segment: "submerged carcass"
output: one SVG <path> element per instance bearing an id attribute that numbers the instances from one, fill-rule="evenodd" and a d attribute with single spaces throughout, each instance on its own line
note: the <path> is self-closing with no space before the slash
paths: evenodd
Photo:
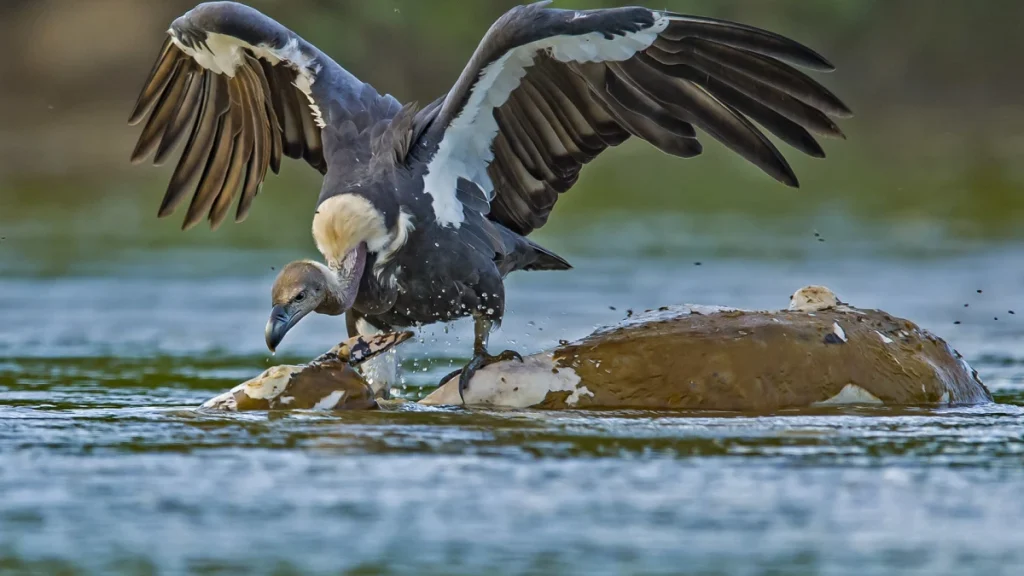
<path id="1" fill-rule="evenodd" d="M 480 368 L 460 398 L 456 376 L 419 402 L 426 405 L 459 405 L 501 408 L 695 410 L 758 412 L 848 404 L 899 406 L 973 404 L 991 401 L 991 397 L 973 369 L 948 343 L 908 321 L 878 310 L 860 310 L 839 301 L 828 288 L 813 286 L 796 291 L 785 310 L 753 311 L 711 306 L 680 305 L 646 312 L 552 350 Z M 322 408 L 371 408 L 383 390 L 374 390 L 345 362 L 325 363 L 322 358 L 308 365 L 275 367 L 229 393 L 203 405 L 208 408 L 251 409 Z M 405 340 L 405 335 L 384 335 L 372 344 L 379 353 Z M 295 390 L 316 390 L 300 401 Z M 337 395 L 340 402 L 324 401 Z"/>

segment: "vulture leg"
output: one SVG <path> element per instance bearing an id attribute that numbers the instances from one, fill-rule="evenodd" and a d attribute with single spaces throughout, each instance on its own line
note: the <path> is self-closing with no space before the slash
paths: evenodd
<path id="1" fill-rule="evenodd" d="M 399 379 L 399 366 L 397 352 L 394 348 L 368 359 L 359 365 L 359 370 L 364 379 L 370 384 L 375 393 L 375 398 L 387 400 L 391 398 L 390 393 L 391 386 L 397 384 Z M 345 313 L 347 331 L 350 338 L 361 336 L 367 337 L 392 331 L 390 327 L 375 327 L 367 322 L 364 315 L 352 308 Z"/>
<path id="2" fill-rule="evenodd" d="M 439 385 L 442 386 L 454 376 L 459 374 L 459 389 L 460 399 L 465 402 L 464 393 L 473 377 L 478 370 L 491 364 L 504 361 L 516 360 L 523 362 L 522 356 L 517 351 L 507 350 L 497 355 L 490 355 L 486 349 L 491 329 L 494 324 L 493 320 L 484 316 L 474 315 L 474 354 L 466 366 L 447 375 L 442 379 Z"/>
<path id="3" fill-rule="evenodd" d="M 351 309 L 345 313 L 346 321 L 346 326 L 349 339 L 360 335 L 356 324 L 359 318 L 358 312 L 353 309 Z"/>

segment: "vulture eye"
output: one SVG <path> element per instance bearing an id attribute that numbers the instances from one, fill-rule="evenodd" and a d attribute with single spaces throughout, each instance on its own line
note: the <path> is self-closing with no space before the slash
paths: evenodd
<path id="1" fill-rule="evenodd" d="M 297 302 L 300 302 L 304 300 L 306 296 L 306 292 L 302 291 L 293 299 Z"/>

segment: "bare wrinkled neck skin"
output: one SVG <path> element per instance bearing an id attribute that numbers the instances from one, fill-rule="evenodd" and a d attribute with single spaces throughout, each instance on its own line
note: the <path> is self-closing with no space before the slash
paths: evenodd
<path id="1" fill-rule="evenodd" d="M 325 273 L 331 275 L 328 279 L 328 296 L 318 310 L 319 313 L 338 315 L 345 313 L 352 307 L 358 294 L 358 289 L 366 261 L 366 243 L 362 243 L 354 249 L 348 252 L 342 260 L 336 267 L 332 266 Z"/>

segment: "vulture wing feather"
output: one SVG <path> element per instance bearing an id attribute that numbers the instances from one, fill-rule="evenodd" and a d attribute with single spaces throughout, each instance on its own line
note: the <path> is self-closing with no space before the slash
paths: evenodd
<path id="1" fill-rule="evenodd" d="M 491 196 L 490 218 L 523 235 L 545 223 L 560 193 L 570 189 L 578 179 L 583 166 L 606 149 L 635 136 L 674 156 L 691 157 L 703 152 L 695 129 L 705 132 L 782 183 L 796 187 L 799 182 L 788 161 L 761 128 L 809 156 L 823 157 L 824 151 L 812 135 L 843 136 L 834 119 L 850 116 L 850 110 L 832 92 L 794 67 L 821 72 L 834 70 L 832 64 L 814 50 L 779 34 L 728 21 L 636 8 L 579 11 L 549 9 L 544 2 L 514 8 L 491 27 L 421 138 L 437 146 L 424 177 L 425 192 L 434 197 L 435 220 L 440 226 L 459 225 L 465 216 L 441 196 L 454 194 L 458 177 L 473 181 Z"/>
<path id="2" fill-rule="evenodd" d="M 189 69 L 188 74 L 187 86 L 174 113 L 174 117 L 168 125 L 154 157 L 154 164 L 162 165 L 170 154 L 185 136 L 186 130 L 193 121 L 196 112 L 204 95 L 204 81 L 205 75 L 201 69 L 189 61 L 185 61 Z"/>
<path id="3" fill-rule="evenodd" d="M 302 160 L 322 173 L 326 170 L 319 120 L 331 122 L 327 109 L 338 111 L 342 122 L 370 109 L 384 116 L 398 110 L 397 102 L 355 78 L 322 52 L 286 28 L 252 8 L 233 2 L 205 2 L 175 20 L 129 118 L 133 125 L 148 117 L 131 160 L 140 161 L 156 149 L 155 164 L 164 162 L 182 139 L 187 141 L 172 174 L 158 214 L 163 217 L 172 213 L 188 195 L 193 195 L 182 227 L 188 228 L 207 218 L 214 229 L 224 220 L 234 199 L 240 196 L 235 220 L 244 220 L 269 170 L 279 171 L 282 154 Z M 369 123 L 385 118 L 368 118 Z"/>
<path id="4" fill-rule="evenodd" d="M 169 37 L 163 44 L 160 54 L 154 64 L 129 119 L 129 124 L 134 126 L 140 122 L 150 110 L 157 99 L 163 92 L 170 78 L 176 63 L 184 55 L 173 43 Z"/>

